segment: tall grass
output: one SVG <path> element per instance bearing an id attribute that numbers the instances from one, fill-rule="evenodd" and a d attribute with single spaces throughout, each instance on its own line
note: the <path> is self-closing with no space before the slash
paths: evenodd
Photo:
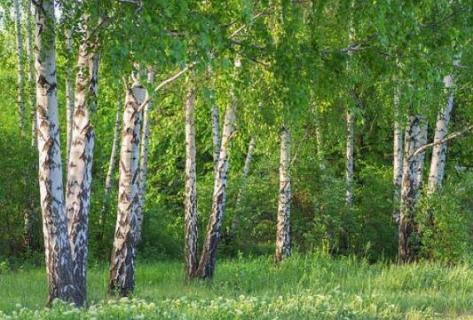
<path id="1" fill-rule="evenodd" d="M 295 255 L 279 266 L 274 265 L 270 257 L 222 261 L 218 264 L 215 279 L 211 282 L 198 281 L 186 283 L 183 276 L 183 264 L 176 262 L 139 263 L 137 268 L 135 297 L 144 300 L 100 305 L 102 301 L 106 301 L 107 268 L 102 265 L 91 267 L 89 271 L 89 301 L 91 305 L 100 304 L 87 312 L 78 313 L 77 318 L 98 318 L 111 318 L 115 311 L 126 319 L 142 316 L 148 318 L 231 319 L 235 318 L 248 319 L 266 318 L 297 319 L 308 317 L 332 319 L 392 319 L 467 318 L 473 314 L 473 271 L 467 264 L 449 267 L 439 264 L 425 262 L 401 266 L 384 263 L 371 264 L 352 258 L 335 259 L 321 254 L 309 256 Z M 0 274 L 0 310 L 7 314 L 19 316 L 19 309 L 26 308 L 30 310 L 43 309 L 47 291 L 44 269 L 28 269 Z M 55 318 L 55 311 L 58 316 L 67 311 L 60 309 L 44 312 L 44 318 Z M 42 318 L 36 313 L 33 318 Z M 26 320 L 27 311 L 23 311 Z"/>

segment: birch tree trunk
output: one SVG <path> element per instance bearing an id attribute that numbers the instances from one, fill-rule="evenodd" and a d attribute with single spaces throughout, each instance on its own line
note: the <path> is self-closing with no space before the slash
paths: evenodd
<path id="1" fill-rule="evenodd" d="M 141 236 L 142 226 L 144 217 L 144 209 L 146 196 L 147 176 L 148 153 L 149 135 L 149 113 L 152 107 L 151 101 L 148 101 L 144 107 L 143 114 L 143 121 L 140 144 L 140 151 L 139 174 L 139 199 L 138 220 L 138 224 L 137 241 L 139 242 L 141 240 Z M 152 70 L 149 70 L 147 75 L 148 83 L 152 84 L 154 81 L 154 74 Z"/>
<path id="2" fill-rule="evenodd" d="M 185 132 L 186 154 L 186 161 L 185 174 L 186 176 L 185 189 L 185 249 L 186 275 L 188 279 L 193 278 L 198 267 L 197 252 L 198 229 L 197 220 L 197 200 L 196 177 L 196 158 L 195 135 L 195 91 L 191 88 L 188 93 L 185 106 Z"/>
<path id="3" fill-rule="evenodd" d="M 417 185 L 417 189 L 421 189 L 422 188 L 423 180 L 423 173 L 425 158 L 425 151 L 418 153 L 418 157 L 417 176 L 416 181 Z M 421 130 L 419 142 L 419 148 L 427 143 L 428 127 L 428 123 L 424 120 L 426 119 L 421 118 L 421 123 L 420 130 Z"/>
<path id="4" fill-rule="evenodd" d="M 43 220 L 43 231 L 49 292 L 48 297 L 48 305 L 56 298 L 78 304 L 80 300 L 72 279 L 72 257 L 68 238 L 67 219 L 64 207 L 64 198 L 60 150 L 58 114 L 56 88 L 55 22 L 54 7 L 54 0 L 39 0 L 34 2 L 35 10 L 36 37 L 35 42 L 36 52 L 35 57 L 37 78 L 36 83 L 38 140 L 40 201 Z"/>
<path id="5" fill-rule="evenodd" d="M 400 104 L 399 106 L 400 95 L 399 88 L 396 87 L 394 97 L 394 125 L 393 154 L 393 185 L 394 189 L 393 206 L 393 217 L 396 223 L 399 224 L 400 214 L 399 209 L 401 193 L 401 188 L 403 169 L 403 140 L 402 127 L 400 121 Z"/>
<path id="6" fill-rule="evenodd" d="M 353 114 L 351 110 L 347 110 L 346 117 L 346 152 L 346 202 L 348 209 L 351 209 L 353 204 L 353 192 L 354 170 L 353 171 L 354 164 L 354 118 Z"/>
<path id="7" fill-rule="evenodd" d="M 281 132 L 280 137 L 280 147 L 279 184 L 278 212 L 277 217 L 276 249 L 275 258 L 276 262 L 281 262 L 291 254 L 290 223 L 290 214 L 291 194 L 290 161 L 290 134 L 288 128 L 284 127 Z"/>
<path id="8" fill-rule="evenodd" d="M 74 281 L 77 285 L 81 295 L 80 305 L 84 305 L 86 301 L 86 278 L 88 247 L 88 220 L 90 208 L 90 193 L 92 181 L 92 172 L 93 152 L 95 136 L 90 120 L 91 106 L 96 97 L 96 92 L 92 85 L 94 79 L 93 60 L 95 55 L 96 45 L 91 39 L 85 22 L 85 32 L 78 51 L 77 73 L 75 87 L 75 102 L 72 120 L 71 143 L 69 152 L 66 199 L 69 238 L 74 265 L 73 273 Z"/>
<path id="9" fill-rule="evenodd" d="M 127 296 L 133 292 L 134 286 L 136 244 L 137 220 L 137 212 L 139 204 L 138 184 L 139 148 L 141 128 L 141 113 L 140 106 L 144 102 L 146 91 L 137 81 L 127 91 L 123 121 L 122 138 L 120 156 L 120 169 L 117 218 L 110 268 L 109 291 L 112 294 L 117 294 L 123 297 Z"/>
<path id="10" fill-rule="evenodd" d="M 26 11 L 27 23 L 26 27 L 27 33 L 26 32 L 27 40 L 27 53 L 29 70 L 28 75 L 28 93 L 30 101 L 31 107 L 30 111 L 31 119 L 31 146 L 36 148 L 36 128 L 37 124 L 36 117 L 36 104 L 35 81 L 35 73 L 33 45 L 33 29 L 32 12 L 31 1 L 27 0 L 26 3 Z"/>
<path id="11" fill-rule="evenodd" d="M 215 178 L 212 205 L 212 210 L 207 229 L 207 233 L 200 260 L 198 269 L 196 273 L 198 277 L 205 279 L 212 277 L 215 270 L 217 245 L 220 239 L 224 214 L 225 196 L 227 181 L 229 154 L 229 144 L 234 133 L 235 114 L 236 102 L 235 99 L 227 110 L 225 114 L 223 130 L 218 164 L 215 173 Z"/>
<path id="12" fill-rule="evenodd" d="M 454 105 L 454 93 L 452 89 L 453 85 L 453 79 L 451 75 L 449 75 L 444 78 L 444 83 L 447 90 L 452 90 L 449 95 L 447 104 L 438 114 L 436 124 L 433 149 L 429 175 L 427 193 L 430 195 L 434 194 L 441 186 L 444 175 L 447 149 L 447 143 L 434 144 L 444 139 L 448 132 L 448 127 L 452 110 Z"/>
<path id="13" fill-rule="evenodd" d="M 19 119 L 20 131 L 23 137 L 25 133 L 25 105 L 24 84 L 25 76 L 24 59 L 23 38 L 21 28 L 22 30 L 21 17 L 21 11 L 20 0 L 14 0 L 15 18 L 16 33 L 17 51 L 17 84 L 18 88 L 17 99 Z"/>
<path id="14" fill-rule="evenodd" d="M 425 124 L 422 123 L 421 116 L 409 116 L 408 126 L 405 135 L 405 154 L 403 170 L 400 211 L 399 236 L 399 257 L 401 262 L 410 262 L 415 260 L 417 256 L 418 246 L 418 231 L 417 224 L 415 220 L 415 209 L 419 196 L 419 189 L 420 185 L 418 172 L 420 167 L 422 166 L 423 156 L 419 155 L 413 156 L 414 152 L 423 145 L 423 139 Z"/>
<path id="15" fill-rule="evenodd" d="M 212 124 L 212 129 L 213 149 L 213 153 L 214 169 L 216 172 L 218 165 L 220 149 L 220 145 L 219 126 L 219 114 L 217 106 L 213 106 L 211 110 Z"/>
<path id="16" fill-rule="evenodd" d="M 118 100 L 117 105 L 116 117 L 115 122 L 113 140 L 111 153 L 110 155 L 108 169 L 105 181 L 104 194 L 100 216 L 99 222 L 101 229 L 99 236 L 99 242 L 104 240 L 104 229 L 106 221 L 106 217 L 108 212 L 110 208 L 110 195 L 112 184 L 113 176 L 115 169 L 116 159 L 119 141 L 120 137 L 121 119 L 121 102 L 122 101 Z"/>
<path id="17" fill-rule="evenodd" d="M 72 139 L 73 118 L 74 112 L 75 103 L 74 86 L 73 82 L 72 65 L 73 64 L 69 63 L 69 68 L 66 68 L 66 79 L 65 83 L 66 87 L 66 137 L 67 141 L 66 146 L 66 160 L 68 163 Z M 72 31 L 67 29 L 65 33 L 66 41 L 66 52 L 70 60 L 73 54 L 72 45 Z"/>
<path id="18" fill-rule="evenodd" d="M 247 153 L 243 170 L 243 174 L 240 188 L 238 192 L 237 197 L 235 204 L 235 213 L 232 220 L 230 231 L 230 235 L 233 240 L 236 236 L 240 225 L 240 215 L 241 209 L 240 211 L 241 200 L 244 192 L 246 188 L 246 180 L 249 174 L 251 165 L 253 158 L 253 154 L 256 142 L 254 137 L 252 137 L 249 143 Z"/>

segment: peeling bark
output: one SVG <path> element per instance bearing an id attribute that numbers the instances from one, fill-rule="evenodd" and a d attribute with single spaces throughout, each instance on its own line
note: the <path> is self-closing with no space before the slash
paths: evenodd
<path id="1" fill-rule="evenodd" d="M 72 118 L 71 143 L 69 152 L 66 197 L 66 205 L 68 220 L 68 230 L 74 266 L 73 271 L 74 282 L 78 287 L 81 294 L 81 300 L 80 305 L 84 305 L 86 301 L 86 286 L 88 246 L 88 220 L 90 208 L 90 194 L 92 182 L 92 167 L 95 136 L 90 117 L 92 106 L 96 98 L 96 72 L 93 60 L 97 54 L 96 42 L 91 39 L 88 30 L 87 20 L 83 22 L 85 31 L 79 48 L 75 86 L 75 101 Z"/>
<path id="2" fill-rule="evenodd" d="M 229 154 L 229 144 L 234 133 L 234 130 L 236 101 L 234 99 L 232 103 L 225 113 L 225 117 L 218 163 L 215 173 L 214 192 L 213 191 L 212 210 L 207 229 L 207 233 L 200 260 L 198 269 L 196 273 L 198 277 L 205 279 L 212 278 L 215 270 L 216 260 L 217 248 L 221 235 L 221 229 L 224 215 L 225 197 L 228 170 Z"/>
<path id="3" fill-rule="evenodd" d="M 23 38 L 21 28 L 22 30 L 21 17 L 21 11 L 20 0 L 14 0 L 15 21 L 16 31 L 17 53 L 17 85 L 18 89 L 17 98 L 18 109 L 20 130 L 22 137 L 25 133 L 25 95 L 24 86 L 25 78 L 24 57 Z"/>
<path id="4" fill-rule="evenodd" d="M 241 210 L 240 209 L 241 201 L 244 192 L 246 188 L 246 180 L 249 174 L 251 165 L 253 158 L 253 154 L 256 142 L 254 137 L 252 137 L 249 143 L 247 153 L 243 170 L 243 174 L 240 188 L 238 192 L 237 197 L 235 204 L 235 213 L 232 220 L 230 231 L 230 236 L 233 240 L 236 236 L 240 225 L 240 214 Z"/>
<path id="5" fill-rule="evenodd" d="M 447 143 L 437 143 L 443 140 L 447 136 L 451 113 L 454 106 L 454 93 L 452 89 L 453 81 L 451 74 L 445 77 L 444 81 L 446 89 L 451 91 L 449 95 L 447 104 L 442 108 L 438 114 L 436 124 L 434 140 L 435 144 L 433 148 L 430 168 L 427 193 L 431 196 L 433 194 L 441 187 L 445 171 L 447 147 Z"/>
<path id="6" fill-rule="evenodd" d="M 185 207 L 185 251 L 186 275 L 188 279 L 193 278 L 198 267 L 197 252 L 198 229 L 197 220 L 197 200 L 196 177 L 196 158 L 195 135 L 195 91 L 191 88 L 188 93 L 185 106 L 185 133 L 186 153 L 185 182 L 185 199 L 184 203 Z"/>
<path id="7" fill-rule="evenodd" d="M 55 20 L 54 11 L 54 0 L 39 0 L 34 2 L 36 30 L 35 49 L 36 73 L 37 125 L 38 129 L 37 142 L 39 157 L 39 177 L 40 199 L 43 221 L 43 231 L 49 292 L 48 297 L 48 305 L 55 299 L 59 299 L 79 304 L 80 300 L 72 279 L 72 256 L 68 239 L 67 224 L 67 219 L 64 207 L 64 200 L 61 157 L 60 153 L 59 128 L 56 88 Z"/>
<path id="8" fill-rule="evenodd" d="M 400 213 L 399 234 L 399 259 L 403 262 L 409 262 L 414 261 L 417 257 L 419 243 L 418 238 L 418 227 L 415 218 L 415 210 L 419 196 L 419 190 L 420 186 L 419 177 L 419 171 L 422 166 L 423 155 L 419 154 L 414 156 L 414 152 L 423 145 L 426 125 L 423 121 L 421 117 L 417 116 L 410 116 L 405 135 L 405 155 L 403 167 L 403 173 L 401 195 Z"/>
<path id="9" fill-rule="evenodd" d="M 140 108 L 145 99 L 146 91 L 144 87 L 136 81 L 127 91 L 123 122 L 119 169 L 120 169 L 117 218 L 110 268 L 109 290 L 110 294 L 117 294 L 123 297 L 128 296 L 133 292 L 135 283 L 135 255 L 136 255 L 137 212 L 139 204 L 138 184 L 139 166 L 139 148 L 141 128 L 141 117 L 142 111 Z"/>
<path id="10" fill-rule="evenodd" d="M 281 132 L 280 137 L 280 147 L 279 184 L 278 212 L 277 217 L 276 249 L 275 258 L 275 262 L 280 262 L 291 255 L 290 223 L 291 188 L 290 167 L 290 134 L 288 128 L 284 127 Z"/>

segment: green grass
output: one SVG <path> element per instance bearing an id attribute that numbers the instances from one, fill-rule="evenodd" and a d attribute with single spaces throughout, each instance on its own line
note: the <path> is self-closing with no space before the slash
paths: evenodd
<path id="1" fill-rule="evenodd" d="M 46 297 L 45 273 L 43 269 L 22 270 L 0 274 L 0 310 L 16 319 L 151 319 L 302 319 L 306 318 L 321 319 L 459 319 L 473 319 L 473 270 L 467 265 L 449 267 L 433 263 L 422 263 L 402 266 L 378 263 L 373 265 L 351 258 L 335 259 L 319 254 L 311 256 L 294 256 L 280 266 L 275 266 L 270 258 L 259 258 L 222 261 L 218 264 L 215 279 L 210 283 L 198 281 L 187 285 L 183 277 L 183 265 L 177 262 L 138 263 L 136 281 L 135 300 L 109 301 L 106 295 L 107 272 L 104 266 L 92 266 L 89 271 L 89 302 L 94 306 L 87 311 L 76 311 L 68 306 L 58 305 L 50 311 L 43 308 Z"/>

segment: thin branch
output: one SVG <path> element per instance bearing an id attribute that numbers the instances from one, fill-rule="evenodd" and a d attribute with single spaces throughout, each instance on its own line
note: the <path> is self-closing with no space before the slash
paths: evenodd
<path id="1" fill-rule="evenodd" d="M 245 24 L 243 25 L 237 29 L 230 35 L 230 39 L 234 37 L 239 33 L 245 29 L 245 28 L 249 25 Z M 251 21 L 253 21 L 259 17 L 264 14 L 264 11 L 262 11 L 251 18 Z"/>
<path id="2" fill-rule="evenodd" d="M 423 152 L 429 148 L 437 145 L 446 143 L 447 142 L 463 135 L 473 130 L 473 125 L 470 125 L 464 129 L 450 134 L 445 137 L 445 138 L 432 143 L 426 144 L 418 148 L 413 154 L 409 156 L 409 159 L 416 156 L 420 153 Z"/>

